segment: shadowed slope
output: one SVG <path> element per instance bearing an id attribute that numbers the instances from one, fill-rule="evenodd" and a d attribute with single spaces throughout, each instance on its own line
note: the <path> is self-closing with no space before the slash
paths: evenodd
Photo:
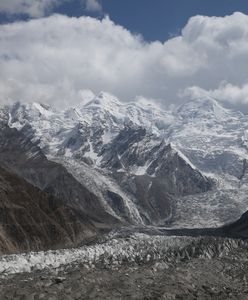
<path id="1" fill-rule="evenodd" d="M 75 211 L 74 209 L 69 207 L 55 197 L 40 190 L 14 174 L 0 167 L 0 253 L 6 253 L 62 247 L 72 246 L 86 238 L 92 237 L 97 234 L 96 228 L 88 217 Z"/>

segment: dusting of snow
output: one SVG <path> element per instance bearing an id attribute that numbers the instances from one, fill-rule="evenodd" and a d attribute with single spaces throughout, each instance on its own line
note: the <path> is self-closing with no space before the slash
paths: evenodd
<path id="1" fill-rule="evenodd" d="M 146 165 L 144 166 L 137 167 L 136 171 L 133 173 L 138 176 L 145 175 L 147 170 L 147 166 Z"/>

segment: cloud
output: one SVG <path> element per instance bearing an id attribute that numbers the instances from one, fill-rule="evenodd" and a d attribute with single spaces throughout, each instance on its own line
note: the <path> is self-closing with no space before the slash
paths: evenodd
<path id="1" fill-rule="evenodd" d="M 49 12 L 55 7 L 65 1 L 61 0 L 1 0 L 0 3 L 0 11 L 1 13 L 12 14 L 24 14 L 35 18 L 44 16 L 47 12 Z"/>
<path id="2" fill-rule="evenodd" d="M 98 1 L 100 0 L 83 0 L 83 2 L 85 5 L 85 7 L 86 11 L 93 12 L 100 12 L 102 11 L 102 7 L 100 2 Z"/>
<path id="3" fill-rule="evenodd" d="M 207 96 L 217 99 L 224 102 L 228 102 L 229 104 L 233 106 L 238 105 L 242 105 L 240 106 L 247 105 L 248 107 L 248 83 L 241 85 L 242 86 L 237 85 L 229 84 L 231 83 L 222 82 L 218 88 L 206 90 L 196 86 L 188 87 L 182 94 L 183 97 L 189 97 L 192 99 L 201 98 Z"/>
<path id="4" fill-rule="evenodd" d="M 162 43 L 157 41 L 147 43 L 139 36 L 133 34 L 124 28 L 115 24 L 107 17 L 102 20 L 87 17 L 75 18 L 59 15 L 55 15 L 45 18 L 9 24 L 0 26 L 0 102 L 6 102 L 19 100 L 32 101 L 41 101 L 56 105 L 66 105 L 80 102 L 86 88 L 96 94 L 103 90 L 114 94 L 124 101 L 133 101 L 138 95 L 150 99 L 155 99 L 164 106 L 180 103 L 194 94 L 208 93 L 221 100 L 243 109 L 248 102 L 248 77 L 247 72 L 248 50 L 248 16 L 240 13 L 236 13 L 230 16 L 223 17 L 213 17 L 195 16 L 190 19 L 180 35 Z"/>

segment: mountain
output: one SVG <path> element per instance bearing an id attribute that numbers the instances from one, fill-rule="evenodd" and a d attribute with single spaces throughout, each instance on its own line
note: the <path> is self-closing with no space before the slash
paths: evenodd
<path id="1" fill-rule="evenodd" d="M 177 197 L 192 194 L 204 192 L 211 189 L 215 184 L 212 180 L 201 174 L 181 153 L 165 143 L 160 133 L 165 130 L 174 119 L 172 115 L 154 108 L 150 105 L 141 107 L 133 103 L 125 104 L 120 103 L 115 97 L 102 93 L 99 96 L 87 103 L 76 108 L 70 108 L 61 112 L 57 112 L 51 108 L 38 103 L 26 104 L 17 103 L 7 109 L 8 113 L 7 122 L 9 128 L 14 128 L 38 147 L 47 158 L 65 167 L 70 174 L 83 186 L 98 198 L 104 210 L 123 223 L 134 224 L 162 225 L 169 222 L 173 214 Z"/>
<path id="2" fill-rule="evenodd" d="M 248 128 L 248 117 L 239 112 L 235 112 L 223 107 L 215 100 L 211 98 L 203 98 L 187 102 L 177 109 L 178 121 L 172 125 L 166 135 L 167 141 L 173 144 L 181 150 L 195 165 L 198 169 L 215 177 L 225 186 L 230 186 L 235 187 L 247 184 L 247 176 L 246 163 L 247 159 L 246 136 Z"/>
<path id="3" fill-rule="evenodd" d="M 21 136 L 21 142 L 14 143 L 16 137 L 7 138 L 13 145 L 0 153 L 0 161 L 12 170 L 40 188 L 70 202 L 72 206 L 82 211 L 91 217 L 96 217 L 99 223 L 103 218 L 104 224 L 119 223 L 124 224 L 165 226 L 174 228 L 181 227 L 214 227 L 236 220 L 247 208 L 248 202 L 246 198 L 247 188 L 247 147 L 248 117 L 240 113 L 225 108 L 217 101 L 211 98 L 203 98 L 189 101 L 172 111 L 165 111 L 154 105 L 136 103 L 122 103 L 115 97 L 106 93 L 101 93 L 89 101 L 83 101 L 80 105 L 61 111 L 39 103 L 16 103 L 2 109 L 0 117 L 4 125 L 2 141 L 6 141 L 6 132 Z M 20 149 L 19 145 L 25 145 L 25 159 L 16 162 Z M 36 164 L 37 158 L 43 156 L 42 160 Z M 35 163 L 31 160 L 27 157 L 35 157 Z M 7 146 L 2 142 L 2 149 Z M 29 149 L 34 149 L 30 155 Z M 65 174 L 61 178 L 58 174 Z"/>

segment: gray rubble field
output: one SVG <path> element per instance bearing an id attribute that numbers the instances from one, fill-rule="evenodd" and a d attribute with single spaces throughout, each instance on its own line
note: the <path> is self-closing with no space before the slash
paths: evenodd
<path id="1" fill-rule="evenodd" d="M 248 242 L 240 240 L 206 237 L 193 238 L 189 237 L 172 237 L 150 236 L 142 234 L 135 235 L 123 238 L 110 238 L 107 242 L 103 242 L 96 245 L 86 246 L 76 249 L 62 250 L 6 256 L 2 257 L 0 261 L 1 276 L 0 283 L 0 299 L 132 299 L 248 299 L 248 289 L 246 276 L 248 269 L 248 263 L 247 254 Z"/>

